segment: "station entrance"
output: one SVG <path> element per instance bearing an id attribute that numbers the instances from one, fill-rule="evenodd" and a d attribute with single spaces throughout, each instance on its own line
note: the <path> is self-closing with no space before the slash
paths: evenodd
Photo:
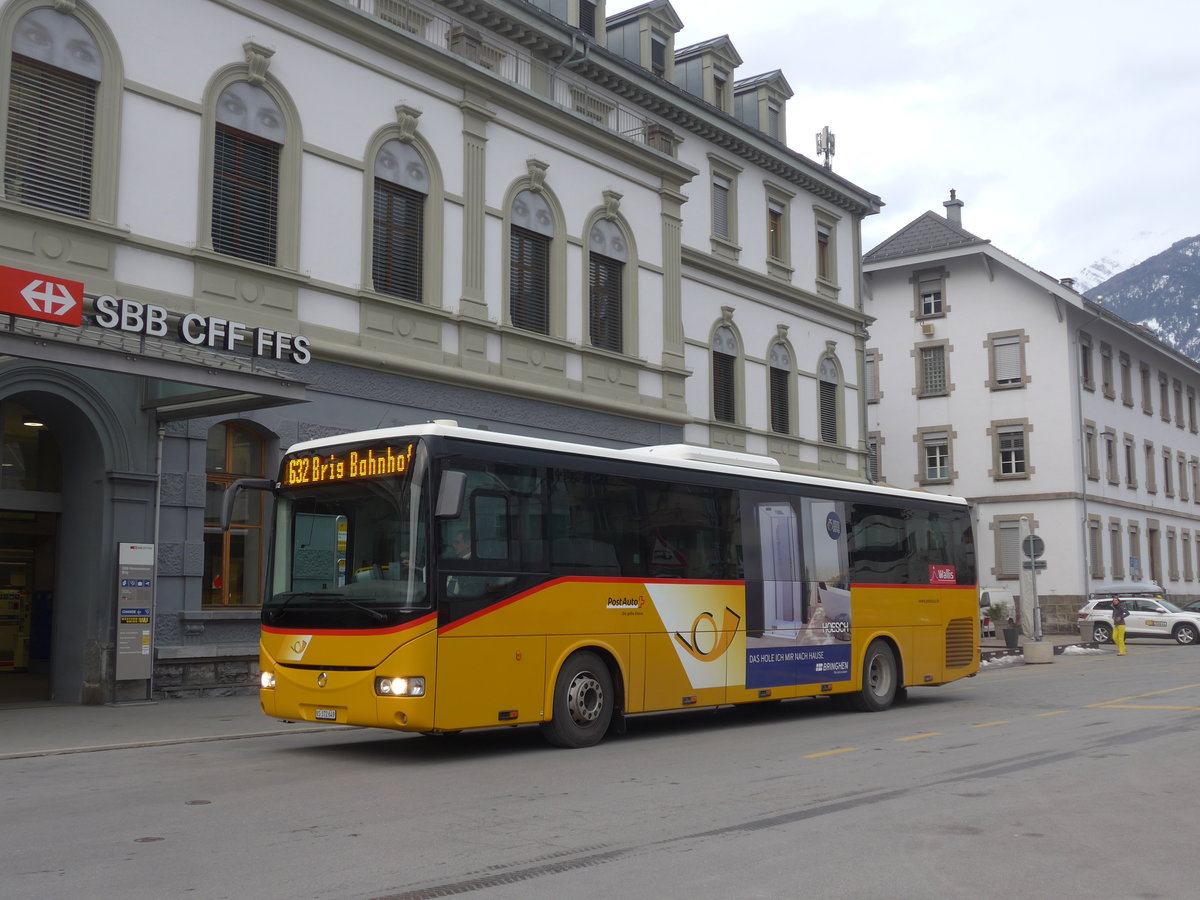
<path id="1" fill-rule="evenodd" d="M 8 400 L 0 402 L 0 419 L 3 423 L 3 445 L 0 451 L 0 703 L 43 701 L 51 698 L 50 673 L 59 522 L 61 469 L 57 440 L 33 410 L 19 403 Z"/>

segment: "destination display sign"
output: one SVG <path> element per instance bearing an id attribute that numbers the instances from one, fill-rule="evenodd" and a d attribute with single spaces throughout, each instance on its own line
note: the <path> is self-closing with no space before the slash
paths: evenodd
<path id="1" fill-rule="evenodd" d="M 297 455 L 284 459 L 280 482 L 286 487 L 325 485 L 405 475 L 410 470 L 415 444 L 409 443 L 401 445 L 383 445 L 372 447 L 361 447 L 328 454 Z"/>

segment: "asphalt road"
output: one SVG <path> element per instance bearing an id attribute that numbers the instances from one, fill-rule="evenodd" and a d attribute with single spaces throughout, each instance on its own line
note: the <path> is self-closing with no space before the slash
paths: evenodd
<path id="1" fill-rule="evenodd" d="M 0 760 L 0 896 L 18 898 L 300 898 L 560 897 L 750 898 L 1195 897 L 1196 741 L 1200 715 L 1200 648 L 1136 641 L 1125 659 L 1107 651 L 1056 657 L 1052 665 L 992 667 L 956 685 L 910 692 L 910 702 L 882 714 L 838 713 L 819 700 L 631 719 L 628 734 L 580 752 L 549 749 L 535 728 L 504 729 L 439 738 L 344 730 Z"/>

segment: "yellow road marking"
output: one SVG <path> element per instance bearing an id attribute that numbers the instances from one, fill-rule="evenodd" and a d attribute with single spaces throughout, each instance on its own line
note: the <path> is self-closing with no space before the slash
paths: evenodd
<path id="1" fill-rule="evenodd" d="M 979 728 L 990 727 L 999 725 L 1008 724 L 1008 720 L 1003 720 L 999 721 L 985 723 L 981 723 L 970 726 L 974 728 Z"/>
<path id="2" fill-rule="evenodd" d="M 1065 714 L 1068 711 L 1064 710 L 1058 710 L 1060 711 L 1049 712 L 1045 713 L 1037 714 L 1036 717 L 1048 717 Z"/>
<path id="3" fill-rule="evenodd" d="M 858 748 L 848 747 L 806 755 L 801 758 L 808 759 L 817 758 L 857 751 Z"/>
<path id="4" fill-rule="evenodd" d="M 1190 684 L 1141 694 L 1118 698 L 1108 701 L 1092 704 L 1084 708 L 1110 708 L 1136 700 L 1157 696 L 1183 690 L 1189 690 L 1200 688 L 1200 684 Z M 1161 707 L 1170 708 L 1193 709 L 1195 707 Z"/>
<path id="5" fill-rule="evenodd" d="M 1183 706 L 1163 705 L 1141 704 L 1117 703 L 1109 704 L 1094 704 L 1093 707 L 1108 709 L 1132 709 L 1155 710 L 1198 711 L 1200 711 L 1200 706 Z"/>
<path id="6" fill-rule="evenodd" d="M 941 735 L 941 733 L 934 732 L 932 733 L 923 733 L 894 739 L 899 742 L 910 741 L 914 741 Z"/>

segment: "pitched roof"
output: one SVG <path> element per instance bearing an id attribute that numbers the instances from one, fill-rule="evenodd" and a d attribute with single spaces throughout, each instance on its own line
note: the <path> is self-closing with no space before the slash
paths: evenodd
<path id="1" fill-rule="evenodd" d="M 864 259 L 867 263 L 939 250 L 955 249 L 970 246 L 991 243 L 971 233 L 935 212 L 927 211 L 865 254 Z"/>

